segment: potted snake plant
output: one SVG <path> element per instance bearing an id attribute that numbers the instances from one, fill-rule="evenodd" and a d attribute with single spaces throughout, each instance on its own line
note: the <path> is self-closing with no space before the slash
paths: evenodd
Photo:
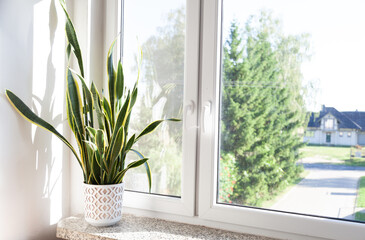
<path id="1" fill-rule="evenodd" d="M 67 59 L 70 60 L 71 50 L 77 60 L 79 73 L 67 66 L 66 83 L 66 105 L 68 122 L 77 142 L 78 152 L 67 139 L 63 136 L 50 124 L 39 117 L 18 97 L 11 90 L 6 90 L 6 95 L 12 106 L 27 120 L 43 128 L 56 135 L 73 153 L 83 173 L 85 204 L 85 218 L 87 222 L 95 226 L 106 226 L 116 224 L 121 218 L 121 212 L 124 187 L 123 179 L 129 169 L 144 166 L 146 171 L 149 189 L 151 192 L 151 173 L 147 158 L 133 147 L 139 139 L 152 132 L 164 121 L 180 121 L 176 119 L 168 119 L 155 121 L 146 126 L 140 133 L 129 136 L 128 132 L 132 109 L 135 105 L 138 93 L 138 78 L 133 89 L 126 90 L 122 65 L 120 59 L 115 70 L 113 62 L 113 50 L 116 40 L 112 43 L 107 56 L 108 98 L 101 96 L 94 83 L 89 88 L 84 79 L 84 72 L 82 56 L 75 29 L 67 11 L 64 0 L 59 0 L 66 16 Z M 126 159 L 128 153 L 133 153 L 137 159 L 127 164 Z M 138 65 L 138 77 L 142 54 L 141 50 Z"/>

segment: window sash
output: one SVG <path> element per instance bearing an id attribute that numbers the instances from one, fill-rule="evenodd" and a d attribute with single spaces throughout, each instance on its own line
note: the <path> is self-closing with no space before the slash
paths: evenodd
<path id="1" fill-rule="evenodd" d="M 220 82 L 221 54 L 221 46 L 222 38 L 221 34 L 222 0 L 202 0 L 204 8 L 202 10 L 202 24 L 203 28 L 201 50 L 201 80 L 200 99 L 202 104 L 201 109 L 201 117 L 199 121 L 202 126 L 206 125 L 209 127 L 199 129 L 200 142 L 199 147 L 199 166 L 198 181 L 199 217 L 208 220 L 217 220 L 233 224 L 238 224 L 242 226 L 256 228 L 257 230 L 253 232 L 259 235 L 262 229 L 314 237 L 336 239 L 348 239 L 350 235 L 352 239 L 362 239 L 364 235 L 364 225 L 358 223 L 341 220 L 310 216 L 293 213 L 288 213 L 272 210 L 268 210 L 251 207 L 235 206 L 223 204 L 217 204 L 218 179 L 218 175 L 219 119 L 220 94 L 219 93 Z M 206 112 L 206 107 L 210 103 L 211 109 Z M 285 233 L 277 236 L 286 237 Z"/>
<path id="2" fill-rule="evenodd" d="M 205 225 L 213 225 L 218 222 L 227 227 L 259 235 L 268 235 L 275 237 L 302 239 L 308 239 L 308 236 L 321 238 L 342 239 L 363 239 L 364 231 L 364 224 L 318 217 L 314 217 L 277 211 L 246 207 L 217 204 L 218 140 L 220 95 L 219 91 L 220 83 L 221 51 L 221 20 L 222 0 L 187 0 L 186 10 L 185 83 L 184 102 L 184 110 L 182 184 L 181 198 L 133 192 L 129 191 L 125 192 L 124 205 L 127 210 L 131 209 L 143 214 L 151 214 L 169 219 Z M 107 16 L 105 43 L 109 43 L 121 29 L 120 22 L 115 20 L 115 13 L 111 16 Z M 106 13 L 118 8 L 117 19 L 121 19 L 121 12 L 122 0 L 108 1 Z"/>
<path id="3" fill-rule="evenodd" d="M 186 0 L 186 22 L 184 78 L 184 96 L 183 133 L 182 145 L 183 151 L 182 167 L 181 172 L 182 176 L 181 197 L 173 197 L 161 195 L 141 193 L 132 191 L 125 191 L 125 196 L 123 204 L 126 207 L 142 209 L 188 216 L 193 216 L 195 213 L 195 187 L 197 139 L 197 109 L 199 65 L 199 33 L 200 9 L 200 2 L 195 0 Z M 121 32 L 123 22 L 122 13 L 122 9 L 124 5 L 124 0 L 108 1 L 108 10 L 119 9 L 117 14 L 119 21 L 116 21 L 114 16 L 114 23 L 109 22 L 108 29 L 112 29 L 106 32 L 106 39 L 113 39 L 112 35 L 116 36 L 116 33 Z M 118 53 L 122 52 L 120 48 L 122 44 L 118 44 L 119 48 Z"/>

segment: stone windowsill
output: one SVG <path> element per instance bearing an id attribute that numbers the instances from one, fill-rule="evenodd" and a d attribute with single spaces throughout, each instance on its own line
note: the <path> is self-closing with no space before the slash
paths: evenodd
<path id="1" fill-rule="evenodd" d="M 116 225 L 109 227 L 94 227 L 85 222 L 83 215 L 79 215 L 67 218 L 60 221 L 57 226 L 57 237 L 59 238 L 71 240 L 100 240 L 123 239 L 133 240 L 156 239 L 162 240 L 167 239 L 177 240 L 184 239 L 207 240 L 219 239 L 262 240 L 275 240 L 272 238 L 232 232 L 216 229 L 206 227 L 168 221 L 145 217 L 136 216 L 129 214 L 123 214 L 122 220 Z"/>

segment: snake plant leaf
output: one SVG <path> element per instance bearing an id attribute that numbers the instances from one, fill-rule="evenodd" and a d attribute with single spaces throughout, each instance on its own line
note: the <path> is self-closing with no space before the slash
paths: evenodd
<path id="1" fill-rule="evenodd" d="M 136 86 L 136 84 L 132 92 L 131 102 L 130 106 L 131 104 L 130 108 L 132 109 L 137 99 L 138 92 L 138 88 Z"/>
<path id="2" fill-rule="evenodd" d="M 103 130 L 105 129 L 104 123 L 103 118 L 104 120 L 104 115 L 102 111 L 102 107 L 101 103 L 100 96 L 94 83 L 92 83 L 91 86 L 91 90 L 93 101 L 93 105 L 95 109 L 97 119 L 99 128 Z"/>
<path id="3" fill-rule="evenodd" d="M 8 99 L 11 104 L 19 113 L 22 116 L 27 120 L 32 123 L 43 128 L 48 131 L 54 134 L 62 141 L 68 146 L 75 156 L 81 167 L 81 161 L 72 145 L 51 125 L 47 122 L 42 119 L 35 114 L 33 112 L 25 103 L 12 92 L 8 90 L 6 90 L 6 95 Z"/>
<path id="4" fill-rule="evenodd" d="M 102 102 L 103 111 L 107 119 L 107 120 L 110 124 L 113 129 L 114 125 L 114 120 L 113 118 L 111 106 L 106 98 L 104 96 L 104 98 Z"/>
<path id="5" fill-rule="evenodd" d="M 90 184 L 95 184 L 99 185 L 100 183 L 99 179 L 98 181 L 98 176 L 100 176 L 100 167 L 97 162 L 96 158 L 96 154 L 97 152 L 90 149 L 90 150 L 87 151 L 91 153 L 90 158 L 89 156 L 90 162 L 89 177 L 87 183 Z"/>
<path id="6" fill-rule="evenodd" d="M 101 161 L 102 157 L 100 153 L 101 152 L 95 152 L 95 159 L 100 169 L 102 168 L 102 164 Z"/>
<path id="7" fill-rule="evenodd" d="M 69 43 L 68 42 L 66 50 L 68 60 L 69 58 L 70 60 L 71 48 L 71 44 Z"/>
<path id="8" fill-rule="evenodd" d="M 148 180 L 149 192 L 151 192 L 152 183 L 152 179 L 150 167 L 148 163 L 148 161 L 147 161 L 143 163 L 146 171 L 146 173 Z M 134 149 L 130 149 L 131 151 L 135 153 L 142 159 L 146 158 L 143 155 L 143 154 L 138 151 Z"/>
<path id="9" fill-rule="evenodd" d="M 117 70 L 116 87 L 116 97 L 119 102 L 121 100 L 123 96 L 124 86 L 124 78 L 123 69 L 120 59 L 118 62 Z"/>
<path id="10" fill-rule="evenodd" d="M 74 78 L 70 69 L 68 69 L 67 80 L 67 89 L 70 100 L 70 107 L 72 115 L 73 116 L 75 117 L 76 125 L 79 131 L 83 132 L 84 130 L 84 125 L 83 120 L 81 116 L 82 107 L 81 98 L 78 85 Z"/>
<path id="11" fill-rule="evenodd" d="M 98 150 L 97 149 L 96 145 L 93 142 L 86 140 L 82 141 L 84 142 L 83 146 L 85 147 L 87 156 L 90 161 L 90 165 L 85 167 L 87 167 L 87 172 L 90 173 L 91 171 L 91 167 L 92 163 L 91 161 L 93 157 L 93 153 Z"/>
<path id="12" fill-rule="evenodd" d="M 131 117 L 132 113 L 131 115 L 131 111 L 130 111 L 125 123 L 124 128 L 125 128 L 127 133 L 128 133 L 128 130 Z"/>
<path id="13" fill-rule="evenodd" d="M 75 134 L 76 128 L 76 124 L 73 117 L 72 118 L 71 105 L 68 92 L 66 90 L 66 105 L 67 119 L 70 127 L 73 133 L 74 132 Z"/>
<path id="14" fill-rule="evenodd" d="M 127 143 L 125 149 L 127 151 L 131 149 L 135 141 L 135 136 L 137 135 L 133 134 L 132 137 L 131 136 Z"/>
<path id="15" fill-rule="evenodd" d="M 138 136 L 135 141 L 136 142 L 143 136 L 148 134 L 154 131 L 164 120 L 159 120 L 155 121 L 149 124 Z"/>
<path id="16" fill-rule="evenodd" d="M 96 129 L 92 127 L 86 126 L 86 128 L 88 135 L 89 135 L 92 142 L 95 142 L 96 137 L 97 129 Z"/>
<path id="17" fill-rule="evenodd" d="M 135 168 L 140 166 L 149 160 L 147 159 L 149 158 L 143 158 L 145 159 L 141 159 L 133 162 L 129 164 L 128 165 L 127 167 L 118 173 L 114 179 L 117 183 L 121 183 L 123 180 L 123 178 L 126 173 L 129 169 Z"/>
<path id="18" fill-rule="evenodd" d="M 66 4 L 64 0 L 59 0 L 60 3 L 65 13 L 66 17 L 66 27 L 65 25 L 66 32 L 66 36 L 70 45 L 72 46 L 74 53 L 77 59 L 80 71 L 82 76 L 84 76 L 84 72 L 82 56 L 80 47 L 78 41 L 76 32 L 72 22 L 66 9 Z"/>
<path id="19" fill-rule="evenodd" d="M 107 65 L 108 81 L 109 95 L 111 110 L 111 115 L 114 116 L 116 91 L 116 73 L 114 69 L 113 62 L 113 49 L 117 38 L 116 38 L 111 45 L 108 52 L 107 59 Z"/>
<path id="20" fill-rule="evenodd" d="M 91 172 L 95 181 L 95 182 L 98 186 L 100 183 L 100 179 L 101 167 L 99 163 L 97 155 L 98 155 L 98 153 L 96 150 L 93 154 L 93 156 L 91 162 Z"/>
<path id="21" fill-rule="evenodd" d="M 128 95 L 124 104 L 121 110 L 119 111 L 115 125 L 115 129 L 118 129 L 124 126 L 125 123 L 128 116 L 128 114 L 130 107 L 130 96 Z"/>
<path id="22" fill-rule="evenodd" d="M 180 119 L 172 118 L 168 119 L 162 120 L 157 120 L 149 124 L 138 136 L 135 141 L 136 142 L 143 136 L 148 134 L 154 131 L 162 122 L 167 121 L 181 121 Z"/>
<path id="23" fill-rule="evenodd" d="M 89 157 L 92 157 L 93 152 L 97 151 L 98 149 L 95 143 L 87 140 L 82 141 L 87 144 L 85 144 L 87 147 L 87 153 L 90 154 L 92 155 Z"/>
<path id="24" fill-rule="evenodd" d="M 111 140 L 107 154 L 107 156 L 106 158 L 110 167 L 113 166 L 115 160 L 118 156 L 119 155 L 123 145 L 124 145 L 124 129 L 122 128 L 120 128 L 115 138 Z M 113 169 L 109 169 L 110 172 Z"/>
<path id="25" fill-rule="evenodd" d="M 104 132 L 102 130 L 98 129 L 96 133 L 96 135 L 95 142 L 98 150 L 101 155 L 105 154 L 104 153 L 105 145 L 104 136 Z"/>
<path id="26" fill-rule="evenodd" d="M 105 119 L 105 131 L 107 139 L 108 144 L 109 143 L 111 142 L 112 128 L 110 126 L 109 121 L 108 123 L 107 119 Z"/>
<path id="27" fill-rule="evenodd" d="M 92 94 L 87 85 L 85 82 L 84 78 L 79 74 L 74 71 L 75 70 L 70 69 L 73 73 L 77 75 L 80 80 L 82 84 L 82 88 L 83 90 L 84 96 L 86 99 L 85 103 L 88 103 L 86 104 L 85 105 L 85 114 L 89 114 L 90 118 L 90 125 L 92 128 L 94 124 L 93 123 L 93 101 Z"/>

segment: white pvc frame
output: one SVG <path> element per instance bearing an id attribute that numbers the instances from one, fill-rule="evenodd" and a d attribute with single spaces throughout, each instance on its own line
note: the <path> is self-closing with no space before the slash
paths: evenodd
<path id="1" fill-rule="evenodd" d="M 221 60 L 221 17 L 222 0 L 203 0 L 202 16 L 201 65 L 201 86 L 200 99 L 202 104 L 201 109 L 202 115 L 200 122 L 202 126 L 206 125 L 207 127 L 199 129 L 200 142 L 199 149 L 199 189 L 198 193 L 199 201 L 198 213 L 199 217 L 206 220 L 219 221 L 256 229 L 251 232 L 260 235 L 264 231 L 273 231 L 277 237 L 287 237 L 287 234 L 295 234 L 297 239 L 311 239 L 318 238 L 341 239 L 365 239 L 365 224 L 317 217 L 313 217 L 254 208 L 233 206 L 221 204 L 217 204 L 217 163 L 218 155 L 219 99 L 220 76 Z"/>
<path id="2" fill-rule="evenodd" d="M 185 71 L 184 116 L 182 183 L 181 198 L 130 192 L 125 193 L 124 204 L 126 212 L 164 218 L 170 220 L 221 228 L 233 231 L 290 239 L 365 239 L 365 224 L 292 214 L 245 207 L 230 206 L 216 203 L 217 196 L 217 160 L 219 112 L 219 92 L 221 55 L 221 0 L 187 0 L 186 11 L 187 15 Z M 107 49 L 109 44 L 120 31 L 120 0 L 109 0 L 104 2 L 105 26 L 104 49 Z M 88 52 L 97 51 L 100 46 L 92 32 L 88 38 L 90 42 Z M 93 0 L 88 0 L 89 6 L 97 12 L 97 3 L 92 4 Z M 90 67 L 90 75 L 97 74 L 94 70 Z M 89 10 L 90 17 L 96 16 Z M 95 17 L 96 24 L 101 24 Z M 106 59 L 105 55 L 98 59 Z"/>
<path id="3" fill-rule="evenodd" d="M 129 191 L 126 191 L 123 205 L 127 207 L 188 216 L 193 216 L 195 212 L 196 155 L 197 137 L 197 111 L 198 87 L 199 65 L 199 40 L 200 2 L 195 0 L 186 0 L 186 39 L 185 43 L 184 96 L 183 137 L 182 181 L 181 190 L 181 198 L 172 197 L 160 195 L 147 194 Z M 116 36 L 121 28 L 120 21 L 115 21 L 116 17 L 107 18 L 108 25 L 108 28 L 115 29 L 107 31 L 106 35 L 106 39 L 113 39 L 112 35 Z M 117 19 L 121 19 L 121 1 L 108 1 L 106 8 L 109 15 L 111 12 L 113 17 L 116 13 L 118 8 Z M 108 19 L 114 20 L 109 22 Z"/>

